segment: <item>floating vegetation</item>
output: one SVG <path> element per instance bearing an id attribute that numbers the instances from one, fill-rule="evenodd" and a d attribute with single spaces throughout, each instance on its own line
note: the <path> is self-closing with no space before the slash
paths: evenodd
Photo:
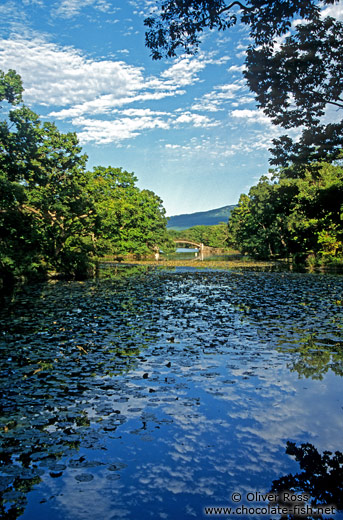
<path id="1" fill-rule="evenodd" d="M 0 317 L 2 328 L 0 339 L 1 356 L 0 489 L 2 518 L 68 520 L 78 518 L 111 517 L 112 513 L 125 518 L 186 518 L 201 517 L 205 505 L 230 503 L 230 492 L 251 488 L 268 491 L 273 480 L 294 469 L 294 463 L 283 453 L 286 440 L 304 443 L 314 439 L 321 451 L 341 449 L 343 420 L 341 411 L 342 339 L 342 305 L 343 277 L 266 272 L 212 270 L 177 267 L 172 270 L 138 266 L 128 273 L 122 266 L 120 272 L 84 282 L 62 281 L 26 286 L 5 302 Z"/>

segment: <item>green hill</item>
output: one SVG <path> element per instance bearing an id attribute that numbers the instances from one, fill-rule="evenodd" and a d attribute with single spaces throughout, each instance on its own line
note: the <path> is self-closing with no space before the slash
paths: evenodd
<path id="1" fill-rule="evenodd" d="M 181 230 L 190 228 L 191 227 L 199 225 L 216 225 L 222 222 L 227 222 L 230 213 L 235 207 L 235 205 L 230 205 L 207 211 L 201 212 L 197 212 L 189 214 L 183 214 L 169 217 L 169 221 L 167 227 L 169 229 Z"/>

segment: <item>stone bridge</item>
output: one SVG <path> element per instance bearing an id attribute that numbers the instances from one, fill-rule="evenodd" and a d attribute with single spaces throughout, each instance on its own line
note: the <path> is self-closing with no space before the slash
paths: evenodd
<path id="1" fill-rule="evenodd" d="M 190 241 L 186 239 L 177 239 L 179 240 L 174 240 L 174 243 L 179 244 L 186 244 L 194 246 L 199 249 L 199 250 L 201 253 L 204 249 L 204 244 L 200 243 L 196 243 L 192 241 Z"/>
<path id="2" fill-rule="evenodd" d="M 176 244 L 187 244 L 199 249 L 199 257 L 197 252 L 195 256 L 200 260 L 203 260 L 204 256 L 204 251 L 211 250 L 211 248 L 207 247 L 202 243 L 198 243 L 191 241 L 187 239 L 178 239 L 173 241 Z M 159 246 L 155 246 L 155 258 L 158 262 L 160 255 Z"/>

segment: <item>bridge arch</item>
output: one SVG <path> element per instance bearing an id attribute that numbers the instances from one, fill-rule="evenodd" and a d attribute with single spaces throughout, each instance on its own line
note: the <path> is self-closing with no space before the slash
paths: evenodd
<path id="1" fill-rule="evenodd" d="M 199 249 L 200 255 L 200 260 L 203 260 L 204 254 L 204 247 L 205 247 L 203 243 L 198 243 L 185 239 L 178 239 L 172 241 L 176 244 L 188 244 L 194 246 Z M 160 253 L 160 249 L 159 246 L 155 246 L 155 260 L 159 260 Z M 197 257 L 197 252 L 196 255 Z"/>
<path id="2" fill-rule="evenodd" d="M 201 251 L 203 250 L 204 246 L 202 243 L 196 243 L 192 241 L 185 239 L 177 239 L 179 240 L 174 240 L 174 243 L 179 244 L 187 244 L 192 245 L 196 247 Z"/>

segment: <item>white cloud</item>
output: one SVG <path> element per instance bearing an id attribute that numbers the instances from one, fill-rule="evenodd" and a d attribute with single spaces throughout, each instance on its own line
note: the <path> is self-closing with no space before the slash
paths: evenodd
<path id="1" fill-rule="evenodd" d="M 184 57 L 176 61 L 158 76 L 145 77 L 143 68 L 129 65 L 123 61 L 89 59 L 72 47 L 63 47 L 46 41 L 42 38 L 24 39 L 19 36 L 8 40 L 0 39 L 0 68 L 4 69 L 15 68 L 22 77 L 25 89 L 25 102 L 53 108 L 47 116 L 58 120 L 69 120 L 76 127 L 80 128 L 79 135 L 81 142 L 109 143 L 135 137 L 145 130 L 155 128 L 166 129 L 183 125 L 206 128 L 219 125 L 219 122 L 193 111 L 176 109 L 174 113 L 143 108 L 140 104 L 184 94 L 185 87 L 199 81 L 198 74 L 208 63 L 215 64 L 214 56 L 201 56 L 196 58 Z M 240 85 L 220 85 L 216 90 L 217 102 L 232 97 Z M 74 2 L 68 1 L 63 4 L 71 9 Z M 123 108 L 131 104 L 132 108 Z"/>
<path id="2" fill-rule="evenodd" d="M 198 72 L 202 71 L 209 65 L 221 65 L 227 62 L 231 58 L 225 55 L 225 56 L 218 58 L 215 57 L 214 53 L 202 53 L 194 57 L 182 56 L 171 66 L 161 74 L 162 80 L 167 80 L 172 85 L 176 85 L 180 87 L 191 85 L 199 81 Z"/>
<path id="3" fill-rule="evenodd" d="M 59 16 L 66 18 L 71 18 L 78 15 L 83 8 L 89 6 L 93 4 L 95 0 L 62 0 L 59 5 L 56 9 L 55 13 Z"/>
<path id="4" fill-rule="evenodd" d="M 105 12 L 109 12 L 113 13 L 113 8 L 110 2 L 108 2 L 105 0 L 98 0 L 95 6 L 99 11 Z M 115 9 L 116 11 L 120 9 Z"/>
<path id="5" fill-rule="evenodd" d="M 230 113 L 231 117 L 238 119 L 243 120 L 249 124 L 254 124 L 256 123 L 270 126 L 274 126 L 270 118 L 264 114 L 261 110 L 241 109 L 237 109 Z"/>
<path id="6" fill-rule="evenodd" d="M 178 117 L 175 121 L 176 124 L 188 124 L 190 123 L 196 127 L 210 127 L 217 126 L 220 124 L 219 122 L 209 118 L 209 117 L 187 111 Z"/>
<path id="7" fill-rule="evenodd" d="M 339 3 L 336 4 L 327 6 L 322 10 L 322 16 L 327 17 L 325 16 L 330 16 L 337 19 L 338 20 L 343 21 L 343 5 Z"/>
<path id="8" fill-rule="evenodd" d="M 235 96 L 238 90 L 239 92 L 243 87 L 242 83 L 238 82 L 234 83 L 224 84 L 217 87 L 217 89 L 220 93 L 218 95 L 225 99 L 235 97 Z"/>
<path id="9" fill-rule="evenodd" d="M 253 96 L 243 96 L 238 99 L 238 100 L 233 102 L 232 105 L 232 107 L 238 107 L 245 104 L 250 104 L 255 102 L 255 100 Z"/>
<path id="10" fill-rule="evenodd" d="M 184 86 L 192 84 L 199 80 L 197 76 L 197 73 L 202 70 L 206 67 L 206 61 L 199 59 L 198 58 L 186 58 L 181 58 L 174 64 L 161 74 L 162 78 L 165 78 L 175 85 Z"/>
<path id="11" fill-rule="evenodd" d="M 50 105 L 64 106 L 70 104 L 90 101 L 110 91 L 115 100 L 141 89 L 144 81 L 142 69 L 128 65 L 122 61 L 112 61 L 106 60 L 98 61 L 87 59 L 80 53 L 73 48 L 61 47 L 38 39 L 30 40 L 18 38 L 9 40 L 0 40 L 0 67 L 4 69 L 15 68 L 22 77 L 24 84 L 26 102 L 49 106 Z"/>
<path id="12" fill-rule="evenodd" d="M 113 142 L 117 143 L 124 140 L 135 138 L 144 131 L 154 129 L 167 130 L 173 127 L 177 128 L 181 125 L 190 125 L 196 127 L 209 127 L 216 126 L 220 123 L 207 117 L 197 114 L 186 112 L 176 117 L 172 113 L 147 109 L 133 109 L 117 110 L 114 118 L 105 120 L 80 116 L 72 119 L 72 124 L 80 129 L 78 136 L 82 144 L 90 142 L 94 142 L 98 144 L 107 144 Z"/>
<path id="13" fill-rule="evenodd" d="M 2 34 L 6 34 L 9 32 L 16 31 L 20 34 L 23 34 L 27 31 L 26 26 L 28 22 L 26 13 L 24 9 L 19 8 L 17 4 L 12 0 L 0 3 L 0 26 Z"/>
<path id="14" fill-rule="evenodd" d="M 192 105 L 192 110 L 210 112 L 216 112 L 222 110 L 220 101 L 217 99 L 213 97 L 213 93 L 207 93 L 209 94 L 205 94 L 202 98 Z"/>
<path id="15" fill-rule="evenodd" d="M 156 128 L 163 129 L 186 127 L 207 128 L 218 126 L 222 123 L 198 111 L 214 112 L 222 110 L 226 103 L 242 103 L 248 101 L 244 95 L 246 88 L 242 80 L 221 84 L 197 100 L 190 108 L 186 109 L 180 107 L 170 111 L 148 108 L 147 103 L 185 94 L 187 87 L 201 81 L 199 73 L 209 66 L 223 65 L 229 60 L 228 55 L 217 59 L 215 53 L 201 54 L 195 57 L 184 56 L 173 62 L 158 75 L 147 76 L 144 68 L 131 65 L 122 60 L 108 59 L 92 59 L 82 54 L 78 49 L 59 45 L 47 41 L 42 37 L 25 38 L 14 35 L 11 39 L 0 39 L 0 69 L 15 68 L 22 77 L 25 90 L 24 99 L 27 104 L 50 107 L 50 111 L 46 117 L 58 120 L 67 120 L 74 126 L 82 142 L 109 143 L 136 137 L 144 131 Z M 60 5 L 66 9 L 77 9 L 87 5 L 100 6 L 99 0 L 85 0 L 79 3 L 66 0 Z M 249 118 L 248 112 L 233 111 L 234 119 Z"/>
<path id="16" fill-rule="evenodd" d="M 240 73 L 247 69 L 245 64 L 239 66 L 237 65 L 233 65 L 229 67 L 228 71 L 231 72 L 240 72 Z"/>
<path id="17" fill-rule="evenodd" d="M 254 135 L 247 138 L 240 138 L 238 143 L 234 144 L 229 147 L 228 152 L 230 155 L 248 154 L 256 151 L 257 150 L 267 150 L 271 147 L 272 141 L 273 136 L 260 132 L 259 132 Z"/>
<path id="18" fill-rule="evenodd" d="M 102 12 L 111 12 L 112 14 L 118 10 L 118 8 L 113 8 L 110 2 L 103 0 L 62 0 L 56 8 L 55 7 L 54 14 L 63 18 L 72 18 L 78 16 L 82 10 L 87 7 L 91 7 Z"/>
<path id="19" fill-rule="evenodd" d="M 44 7 L 44 0 L 22 0 L 23 4 L 26 6 L 33 5 L 37 5 L 41 7 Z"/>
<path id="20" fill-rule="evenodd" d="M 139 1 L 132 0 L 128 0 L 128 2 L 134 9 L 133 13 L 143 17 L 149 16 L 153 13 L 154 13 L 158 12 L 159 8 L 156 4 L 156 0 L 137 0 Z"/>
<path id="21" fill-rule="evenodd" d="M 119 106 L 136 101 L 156 100 L 175 95 L 184 94 L 184 90 L 179 88 L 190 85 L 198 80 L 196 74 L 206 66 L 205 61 L 201 62 L 197 59 L 183 59 L 172 65 L 158 77 L 152 77 L 144 78 L 144 69 L 127 64 L 123 61 L 105 60 L 96 61 L 85 57 L 76 49 L 69 47 L 62 47 L 37 38 L 30 40 L 18 37 L 8 40 L 0 39 L 0 67 L 5 70 L 9 68 L 15 68 L 22 77 L 24 82 L 26 102 L 49 106 L 53 105 L 64 107 L 61 111 L 54 111 L 52 115 L 61 119 L 67 117 L 89 113 L 106 113 L 113 107 Z"/>
<path id="22" fill-rule="evenodd" d="M 111 95 L 104 95 L 82 104 L 78 104 L 70 108 L 50 112 L 47 116 L 62 120 L 83 115 L 94 115 L 107 114 L 117 112 L 117 107 L 138 102 L 154 101 L 179 94 L 185 93 L 182 91 L 174 91 L 170 92 L 166 91 L 164 92 L 144 92 L 141 94 L 133 94 L 130 96 L 115 97 Z"/>
<path id="23" fill-rule="evenodd" d="M 143 130 L 159 128 L 165 130 L 169 128 L 169 123 L 159 118 L 152 117 L 147 115 L 148 116 L 132 117 L 133 118 L 125 117 L 108 121 L 81 117 L 73 119 L 73 124 L 76 126 L 81 127 L 82 130 L 78 132 L 78 136 L 82 145 L 91 141 L 100 144 L 107 144 L 137 137 Z"/>
<path id="24" fill-rule="evenodd" d="M 131 109 L 126 109 L 120 112 L 123 114 L 130 117 L 133 116 L 143 116 L 162 115 L 171 115 L 170 113 L 162 111 L 152 111 L 152 110 L 148 108 L 144 109 L 140 109 L 130 108 Z"/>
<path id="25" fill-rule="evenodd" d="M 193 137 L 187 142 L 183 142 L 183 144 L 169 143 L 163 144 L 166 150 L 171 152 L 177 150 L 178 152 L 177 158 L 183 158 L 187 160 L 192 160 L 202 158 L 206 158 L 214 161 L 214 164 L 219 165 L 218 161 L 223 161 L 224 166 L 228 157 L 234 156 L 237 152 L 237 150 L 229 149 L 229 145 L 226 139 L 222 139 L 217 136 L 209 136 L 207 137 L 203 136 L 201 137 Z"/>
<path id="26" fill-rule="evenodd" d="M 238 94 L 246 87 L 240 82 L 236 82 L 234 83 L 224 84 L 216 87 L 210 92 L 206 94 L 195 103 L 192 107 L 193 110 L 198 110 L 214 112 L 216 111 L 223 110 L 222 106 L 226 103 L 230 102 L 238 96 Z"/>
<path id="27" fill-rule="evenodd" d="M 221 65 L 231 60 L 231 57 L 227 55 L 225 55 L 218 58 L 213 58 L 205 60 L 208 62 L 206 63 L 208 63 L 216 65 Z M 210 56 L 214 56 L 214 52 L 213 54 L 212 52 Z"/>
<path id="28" fill-rule="evenodd" d="M 172 144 L 168 143 L 165 146 L 165 148 L 170 149 L 180 149 L 181 147 L 181 145 L 176 144 Z"/>

